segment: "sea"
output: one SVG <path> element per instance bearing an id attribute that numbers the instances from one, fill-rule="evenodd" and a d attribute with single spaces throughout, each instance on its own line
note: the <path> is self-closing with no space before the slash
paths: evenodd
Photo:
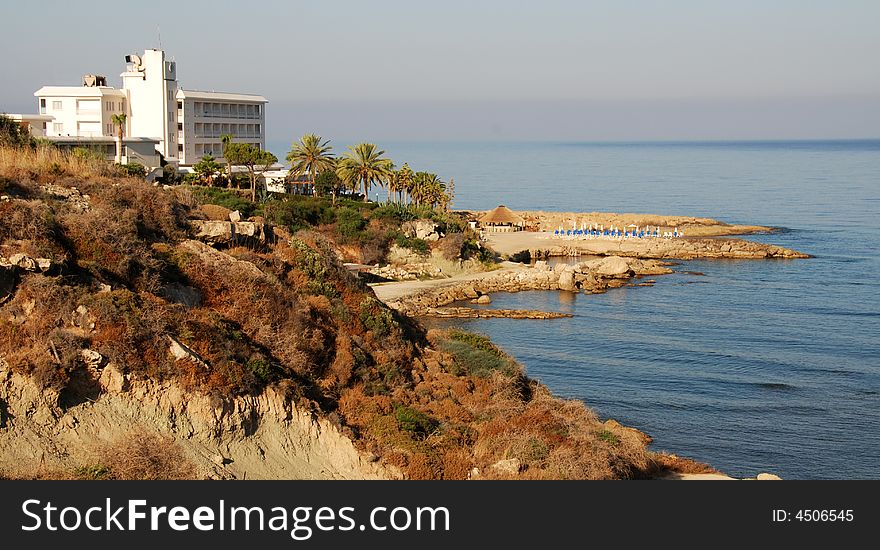
<path id="1" fill-rule="evenodd" d="M 579 295 L 563 292 L 528 292 L 493 295 L 493 307 L 548 310 L 570 313 L 572 318 L 549 320 L 478 319 L 454 321 L 459 326 L 488 336 L 525 366 L 527 373 L 564 397 L 582 400 L 599 415 L 641 429 L 653 438 L 652 448 L 700 460 L 738 478 L 768 471 L 787 479 L 880 479 L 880 140 L 662 142 L 632 143 L 504 142 L 382 143 L 396 164 L 437 173 L 445 181 L 455 180 L 455 209 L 485 210 L 503 204 L 515 210 L 627 212 L 712 217 L 726 222 L 774 226 L 778 231 L 746 237 L 812 254 L 806 260 L 711 260 L 679 262 L 675 274 L 655 277 L 656 286 L 616 288 L 602 295 Z"/>

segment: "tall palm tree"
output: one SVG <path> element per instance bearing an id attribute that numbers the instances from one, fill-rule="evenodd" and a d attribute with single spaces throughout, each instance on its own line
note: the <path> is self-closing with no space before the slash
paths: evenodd
<path id="1" fill-rule="evenodd" d="M 227 150 L 233 142 L 234 136 L 231 134 L 227 133 L 221 135 L 220 138 L 222 146 L 223 157 L 226 161 L 226 173 L 228 181 L 228 186 L 231 187 L 233 180 L 232 174 L 233 166 L 229 161 L 226 155 Z"/>
<path id="2" fill-rule="evenodd" d="M 331 152 L 330 140 L 322 141 L 322 137 L 315 134 L 305 134 L 298 143 L 294 143 L 286 158 L 291 164 L 290 173 L 297 176 L 309 172 L 314 197 L 317 196 L 317 189 L 315 185 L 315 179 L 319 171 L 326 171 L 334 168 L 335 160 Z"/>
<path id="3" fill-rule="evenodd" d="M 406 162 L 404 165 L 398 170 L 393 171 L 392 177 L 389 179 L 388 184 L 389 192 L 393 192 L 397 193 L 397 202 L 402 205 L 403 201 L 403 195 L 411 191 L 414 174 Z"/>
<path id="4" fill-rule="evenodd" d="M 116 158 L 115 160 L 117 164 L 122 164 L 122 148 L 126 125 L 127 115 L 123 113 L 111 115 L 112 123 L 116 126 L 117 130 L 116 147 Z"/>
<path id="5" fill-rule="evenodd" d="M 384 157 L 385 151 L 377 148 L 375 144 L 367 143 L 361 143 L 350 147 L 337 164 L 337 173 L 341 180 L 355 189 L 362 185 L 364 193 L 364 202 L 368 202 L 370 187 L 374 184 L 382 185 L 390 178 L 394 163 L 389 159 Z"/>
<path id="6" fill-rule="evenodd" d="M 412 195 L 416 203 L 420 205 L 427 205 L 433 207 L 447 204 L 449 200 L 446 190 L 446 185 L 436 174 L 424 172 L 417 172 L 414 177 L 413 190 Z"/>

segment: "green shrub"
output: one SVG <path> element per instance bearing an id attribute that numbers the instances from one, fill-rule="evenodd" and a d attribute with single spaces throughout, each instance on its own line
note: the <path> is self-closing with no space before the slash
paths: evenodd
<path id="1" fill-rule="evenodd" d="M 418 253 L 423 254 L 427 253 L 429 250 L 428 242 L 423 239 L 415 238 L 411 238 L 400 232 L 395 232 L 394 239 L 397 246 L 403 248 L 408 248 Z"/>
<path id="2" fill-rule="evenodd" d="M 394 415 L 400 429 L 410 433 L 419 438 L 424 439 L 438 428 L 439 422 L 422 412 L 402 404 L 394 404 Z"/>
<path id="3" fill-rule="evenodd" d="M 497 371 L 512 377 L 520 374 L 520 367 L 486 337 L 458 330 L 454 330 L 449 333 L 449 338 L 441 342 L 439 348 L 444 352 L 453 356 L 454 363 L 451 370 L 453 374 L 460 376 L 469 375 L 480 377 L 486 377 Z"/>
<path id="4" fill-rule="evenodd" d="M 135 177 L 142 177 L 146 176 L 147 172 L 146 168 L 142 164 L 138 163 L 130 163 L 126 164 L 122 164 L 118 165 L 119 168 L 125 175 Z"/>
<path id="5" fill-rule="evenodd" d="M 381 337 L 389 333 L 396 324 L 391 310 L 383 305 L 374 298 L 368 297 L 361 302 L 360 309 L 360 319 L 365 328 L 373 332 L 377 337 Z"/>
<path id="6" fill-rule="evenodd" d="M 73 471 L 76 478 L 83 480 L 105 480 L 111 478 L 111 468 L 101 464 L 95 464 L 77 468 Z"/>
<path id="7" fill-rule="evenodd" d="M 350 241 L 357 238 L 367 225 L 367 220 L 363 217 L 359 211 L 348 207 L 343 207 L 337 211 L 336 215 L 337 223 L 337 231 L 344 240 Z"/>
<path id="8" fill-rule="evenodd" d="M 610 431 L 606 430 L 603 430 L 599 432 L 598 431 L 597 436 L 600 440 L 604 441 L 613 445 L 617 445 L 620 441 L 616 435 Z"/>
<path id="9" fill-rule="evenodd" d="M 239 195 L 234 191 L 220 188 L 196 186 L 191 189 L 193 198 L 201 204 L 213 204 L 225 207 L 231 210 L 237 210 L 241 212 L 243 218 L 254 216 L 258 209 L 257 205 Z"/>
<path id="10" fill-rule="evenodd" d="M 307 227 L 334 223 L 336 216 L 334 211 L 326 199 L 321 198 L 298 196 L 291 196 L 285 200 L 273 201 L 263 208 L 267 219 L 273 223 L 286 227 L 292 232 Z"/>
<path id="11" fill-rule="evenodd" d="M 264 383 L 270 380 L 272 372 L 272 368 L 271 364 L 261 357 L 251 359 L 247 362 L 246 366 L 254 375 L 259 380 Z"/>

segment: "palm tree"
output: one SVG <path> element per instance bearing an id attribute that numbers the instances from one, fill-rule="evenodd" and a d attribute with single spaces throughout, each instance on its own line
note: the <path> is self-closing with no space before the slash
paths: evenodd
<path id="1" fill-rule="evenodd" d="M 368 202 L 370 187 L 374 184 L 382 184 L 388 181 L 392 174 L 393 163 L 390 159 L 382 157 L 386 152 L 377 148 L 375 144 L 367 143 L 361 143 L 350 147 L 337 164 L 337 175 L 348 185 L 355 189 L 362 185 L 364 193 L 364 202 Z"/>
<path id="2" fill-rule="evenodd" d="M 117 130 L 116 149 L 116 158 L 115 160 L 117 164 L 122 164 L 122 148 L 126 125 L 127 115 L 123 113 L 111 115 L 112 123 L 116 126 Z"/>
<path id="3" fill-rule="evenodd" d="M 403 195 L 411 191 L 414 174 L 406 162 L 399 170 L 395 170 L 388 182 L 389 192 L 397 192 L 397 202 L 402 205 L 403 201 Z"/>
<path id="4" fill-rule="evenodd" d="M 223 148 L 223 156 L 226 161 L 226 169 L 228 182 L 228 186 L 231 187 L 233 180 L 233 176 L 232 171 L 233 167 L 232 163 L 228 159 L 226 153 L 229 147 L 233 142 L 234 136 L 228 133 L 226 134 L 222 134 L 220 138 Z"/>
<path id="5" fill-rule="evenodd" d="M 298 176 L 308 171 L 314 196 L 317 196 L 317 189 L 315 185 L 315 180 L 318 172 L 333 169 L 335 162 L 329 140 L 322 142 L 322 138 L 315 134 L 305 134 L 298 143 L 294 143 L 286 158 L 291 163 L 290 174 Z"/>
<path id="6" fill-rule="evenodd" d="M 446 198 L 445 191 L 445 183 L 441 181 L 436 174 L 424 172 L 417 172 L 414 177 L 413 190 L 412 195 L 416 203 L 420 205 L 426 204 L 432 207 L 439 204 L 443 204 Z"/>

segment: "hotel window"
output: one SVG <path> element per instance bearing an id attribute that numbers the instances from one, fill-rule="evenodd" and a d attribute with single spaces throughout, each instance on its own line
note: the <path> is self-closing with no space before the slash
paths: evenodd
<path id="1" fill-rule="evenodd" d="M 182 123 L 178 123 L 177 126 L 178 131 L 183 131 L 183 125 Z"/>
<path id="2" fill-rule="evenodd" d="M 43 98 L 41 98 L 40 101 L 40 114 L 45 114 L 46 110 L 46 100 Z"/>
<path id="3" fill-rule="evenodd" d="M 59 133 L 59 134 L 63 132 L 63 123 L 53 123 L 53 132 L 55 133 Z"/>
<path id="4" fill-rule="evenodd" d="M 53 107 L 52 108 L 57 111 L 62 110 L 62 101 L 53 101 L 52 103 Z"/>

